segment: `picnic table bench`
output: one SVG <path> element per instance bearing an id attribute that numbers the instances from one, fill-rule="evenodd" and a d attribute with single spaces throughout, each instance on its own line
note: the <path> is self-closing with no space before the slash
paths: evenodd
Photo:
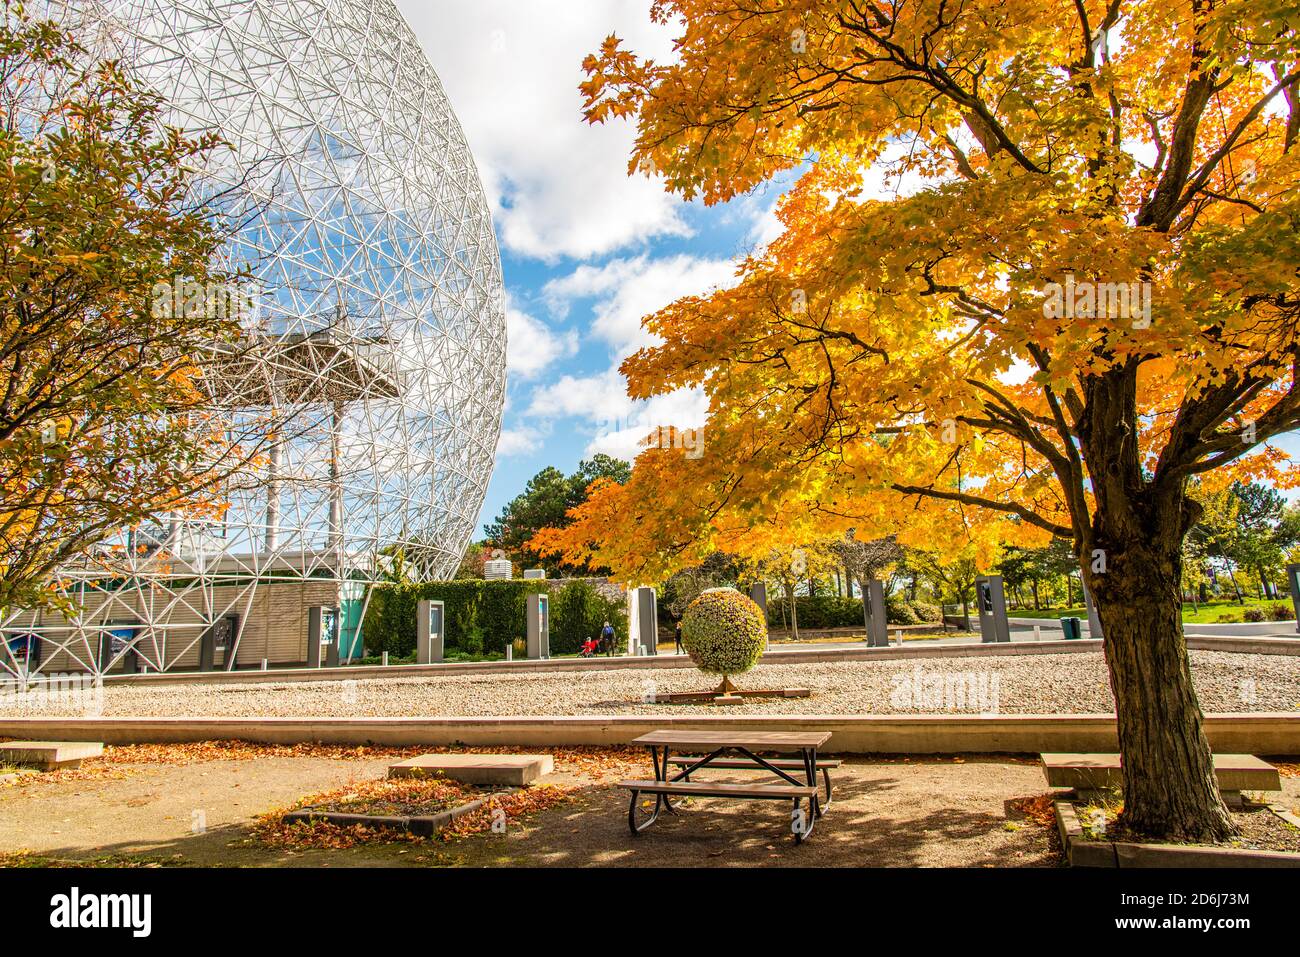
<path id="1" fill-rule="evenodd" d="M 823 810 L 832 804 L 832 785 L 829 771 L 841 766 L 841 760 L 817 758 L 816 769 L 823 777 L 825 796 L 819 807 Z M 718 758 L 709 762 L 707 767 L 711 769 L 742 770 L 761 770 L 765 767 L 749 758 Z M 805 768 L 802 759 L 769 758 L 765 761 L 770 767 L 793 772 L 803 772 Z M 689 775 L 692 771 L 691 766 L 701 762 L 703 755 L 684 755 L 670 758 L 669 765 L 689 768 L 683 779 L 689 781 Z"/>
<path id="2" fill-rule="evenodd" d="M 830 732 L 763 732 L 663 730 L 643 735 L 631 743 L 649 748 L 654 769 L 654 780 L 624 780 L 618 785 L 631 791 L 628 817 L 629 829 L 634 836 L 658 820 L 662 809 L 675 814 L 681 802 L 673 803 L 673 797 L 711 797 L 741 800 L 788 800 L 792 802 L 792 828 L 797 844 L 809 835 L 831 799 L 830 769 L 841 762 L 819 759 L 816 751 L 830 739 Z M 778 779 L 752 783 L 733 783 L 690 781 L 690 776 L 706 769 L 767 771 Z M 646 815 L 641 805 L 641 795 L 654 795 L 654 809 Z M 825 780 L 826 802 L 822 802 L 816 780 L 819 770 Z M 761 752 L 798 753 L 798 758 L 761 757 Z M 801 811 L 801 803 L 807 802 L 807 813 Z"/>

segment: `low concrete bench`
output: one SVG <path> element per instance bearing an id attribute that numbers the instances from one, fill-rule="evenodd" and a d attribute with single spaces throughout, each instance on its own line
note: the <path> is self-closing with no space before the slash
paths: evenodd
<path id="1" fill-rule="evenodd" d="M 1049 786 L 1070 788 L 1084 792 L 1111 790 L 1122 786 L 1122 768 L 1120 754 L 1043 753 L 1039 756 Z M 1280 775 L 1277 768 L 1252 755 L 1240 754 L 1214 754 L 1213 758 L 1215 773 L 1220 790 L 1227 796 L 1239 797 L 1241 791 L 1281 791 Z"/>
<path id="2" fill-rule="evenodd" d="M 0 744 L 0 761 L 17 765 L 36 765 L 48 770 L 79 767 L 84 759 L 102 757 L 103 743 L 94 742 L 9 741 Z"/>
<path id="3" fill-rule="evenodd" d="M 761 764 L 748 758 L 718 758 L 708 762 L 707 769 L 765 770 Z M 826 807 L 832 803 L 832 786 L 829 771 L 841 766 L 841 761 L 837 759 L 823 759 L 818 757 L 815 768 L 822 773 L 825 790 L 825 798 L 821 806 Z M 765 758 L 766 763 L 782 771 L 805 772 L 805 767 L 802 759 L 780 758 Z M 668 763 L 673 766 L 689 767 L 703 761 L 703 755 L 686 755 L 670 758 Z M 684 779 L 689 780 L 689 774 Z"/>
<path id="4" fill-rule="evenodd" d="M 524 786 L 553 771 L 553 757 L 548 754 L 490 754 L 457 753 L 453 754 L 425 754 L 390 765 L 388 771 L 388 778 L 413 777 L 441 777 L 467 784 L 489 785 Z"/>

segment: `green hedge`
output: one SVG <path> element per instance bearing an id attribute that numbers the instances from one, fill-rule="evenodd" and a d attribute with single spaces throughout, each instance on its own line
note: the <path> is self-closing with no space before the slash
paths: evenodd
<path id="1" fill-rule="evenodd" d="M 571 582 L 551 593 L 551 624 L 550 643 L 552 655 L 577 653 L 585 640 L 599 638 L 605 620 L 614 626 L 619 647 L 626 647 L 627 629 L 626 611 L 622 602 L 605 598 L 592 586 L 584 582 Z"/>
<path id="2" fill-rule="evenodd" d="M 796 597 L 799 628 L 815 629 L 849 627 L 865 627 L 862 599 L 830 595 Z M 938 620 L 937 607 L 925 602 L 908 603 L 900 592 L 886 596 L 887 623 L 905 625 Z M 770 627 L 780 628 L 789 624 L 789 615 L 784 613 L 787 602 L 782 596 L 768 601 L 768 622 Z"/>
<path id="3" fill-rule="evenodd" d="M 609 620 L 623 640 L 627 633 L 626 613 L 620 601 L 603 598 L 590 583 L 572 582 L 552 591 L 543 581 L 501 581 L 459 580 L 416 584 L 384 584 L 373 589 L 363 626 L 363 639 L 368 652 L 376 655 L 386 651 L 395 658 L 413 655 L 416 643 L 416 611 L 419 600 L 444 601 L 448 648 L 476 654 L 478 650 L 467 647 L 476 629 L 482 634 L 484 655 L 503 654 L 507 645 L 526 638 L 527 595 L 540 592 L 550 593 L 552 655 L 577 653 L 586 637 L 597 637 L 605 620 Z"/>

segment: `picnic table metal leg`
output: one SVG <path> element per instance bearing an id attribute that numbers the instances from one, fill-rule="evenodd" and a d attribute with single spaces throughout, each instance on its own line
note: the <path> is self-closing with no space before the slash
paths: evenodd
<path id="1" fill-rule="evenodd" d="M 664 746 L 661 760 L 658 746 L 650 746 L 655 780 L 665 784 L 668 780 L 668 775 L 670 755 L 670 746 Z M 683 802 L 679 800 L 675 805 L 670 795 L 659 794 L 656 799 L 656 817 L 660 805 L 675 815 Z"/>
<path id="2" fill-rule="evenodd" d="M 647 819 L 640 823 L 637 822 L 638 803 L 641 791 L 632 790 L 628 815 L 628 822 L 631 833 L 635 836 L 653 824 L 658 819 L 661 803 L 661 796 L 657 795 L 653 812 Z"/>
<path id="3" fill-rule="evenodd" d="M 665 746 L 663 751 L 662 764 L 662 777 L 659 779 L 667 783 L 668 777 L 670 754 L 670 746 Z M 662 795 L 664 803 L 669 813 L 676 814 L 678 808 L 684 804 L 685 799 L 681 799 L 674 803 L 671 795 Z"/>
<path id="4" fill-rule="evenodd" d="M 806 783 L 816 791 L 817 787 L 816 775 L 817 769 L 817 752 L 815 748 L 802 750 L 805 768 Z M 815 794 L 810 799 L 810 807 L 813 817 L 821 817 L 823 810 L 819 799 Z"/>
<path id="5" fill-rule="evenodd" d="M 802 814 L 800 808 L 801 798 L 793 798 L 792 828 L 797 845 L 801 844 L 812 832 L 818 815 L 816 811 L 816 798 L 809 798 L 809 814 Z"/>

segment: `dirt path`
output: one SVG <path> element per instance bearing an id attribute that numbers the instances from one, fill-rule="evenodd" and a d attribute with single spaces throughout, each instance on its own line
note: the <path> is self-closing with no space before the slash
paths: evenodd
<path id="1" fill-rule="evenodd" d="M 587 791 L 570 804 L 539 815 L 527 828 L 516 828 L 505 835 L 479 834 L 457 843 L 456 850 L 466 865 L 581 866 L 597 865 L 667 867 L 694 866 L 1055 866 L 1058 861 L 1050 831 L 1027 822 L 1006 806 L 1008 801 L 1044 792 L 1041 772 L 1037 767 L 994 759 L 957 763 L 944 762 L 847 763 L 835 778 L 835 801 L 804 846 L 794 846 L 787 809 L 775 802 L 697 801 L 676 816 L 663 816 L 652 828 L 633 839 L 626 830 L 627 792 L 607 787 Z"/>
<path id="2" fill-rule="evenodd" d="M 350 781 L 382 777 L 389 758 L 269 757 L 177 765 L 123 765 L 83 778 L 56 775 L 0 789 L 0 852 L 30 851 L 36 857 L 65 860 L 112 859 L 149 860 L 192 866 L 730 866 L 1054 866 L 1058 861 L 1050 831 L 1023 819 L 1007 802 L 1045 792 L 1040 770 L 1030 763 L 1002 758 L 872 761 L 850 759 L 835 778 L 835 803 L 804 846 L 793 845 L 786 808 L 773 802 L 698 801 L 634 839 L 626 832 L 627 793 L 589 777 L 557 776 L 558 783 L 579 787 L 572 799 L 500 834 L 484 833 L 450 842 L 374 845 L 343 850 L 290 851 L 270 849 L 248 841 L 248 827 L 256 816 L 313 793 L 345 785 Z"/>
<path id="3" fill-rule="evenodd" d="M 382 776 L 389 761 L 267 757 L 246 761 L 210 761 L 184 766 L 119 766 L 120 775 L 84 779 L 37 781 L 0 789 L 0 852 L 26 851 L 59 859 L 81 859 L 115 855 L 170 859 L 189 865 L 303 865 L 306 855 L 229 846 L 247 835 L 247 827 L 256 816 L 291 803 L 304 795 L 346 785 L 350 780 Z M 354 854 L 338 853 L 317 864 L 379 863 Z"/>

